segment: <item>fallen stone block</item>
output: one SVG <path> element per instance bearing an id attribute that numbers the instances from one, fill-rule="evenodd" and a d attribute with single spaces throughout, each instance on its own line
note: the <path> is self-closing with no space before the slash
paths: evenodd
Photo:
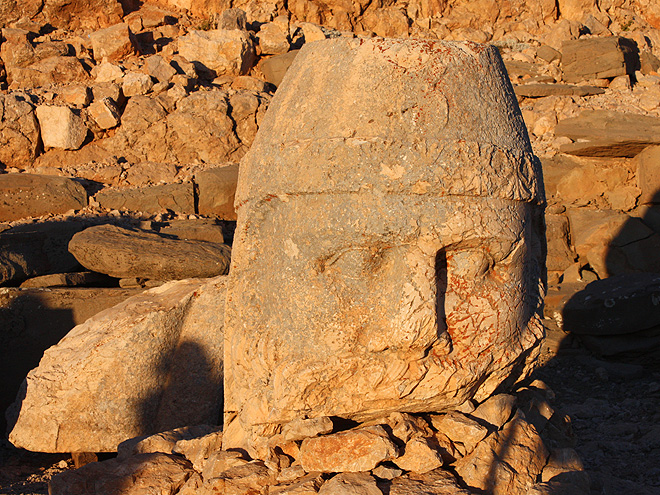
<path id="1" fill-rule="evenodd" d="M 20 284 L 20 288 L 36 288 L 59 287 L 78 287 L 82 286 L 91 287 L 111 287 L 116 284 L 116 279 L 95 272 L 85 271 L 81 272 L 60 273 L 40 276 L 29 279 Z"/>
<path id="2" fill-rule="evenodd" d="M 639 52 L 634 42 L 626 38 L 614 37 L 593 37 L 593 38 L 565 41 L 562 45 L 562 57 L 561 61 L 563 72 L 563 78 L 566 82 L 573 83 L 595 79 L 612 78 L 623 75 L 632 74 L 639 69 Z"/>
<path id="3" fill-rule="evenodd" d="M 88 464 L 76 470 L 66 471 L 53 477 L 49 483 L 49 494 L 54 495 L 98 495 L 119 494 L 134 495 L 152 493 L 176 493 L 194 472 L 189 462 L 177 456 L 159 453 L 137 455 L 127 460 L 120 461 L 116 459 Z"/>
<path id="4" fill-rule="evenodd" d="M 155 214 L 168 210 L 182 214 L 195 214 L 193 190 L 192 183 L 176 183 L 153 186 L 148 186 L 140 188 L 128 188 L 103 190 L 96 194 L 95 199 L 102 208 L 122 210 Z"/>
<path id="5" fill-rule="evenodd" d="M 174 239 L 144 231 L 134 231 L 111 225 L 101 225 L 86 229 L 73 237 L 69 243 L 69 250 L 83 266 L 91 270 L 110 275 L 117 278 L 128 278 L 133 277 L 158 280 L 171 280 L 189 278 L 200 278 L 224 275 L 228 272 L 230 257 L 230 246 L 208 242 Z"/>
<path id="6" fill-rule="evenodd" d="M 88 107 L 88 111 L 91 116 L 100 129 L 110 129 L 120 124 L 120 117 L 119 112 L 114 101 L 109 98 L 102 98 L 104 99 L 97 100 Z"/>
<path id="7" fill-rule="evenodd" d="M 560 150 L 565 153 L 579 156 L 628 157 L 634 157 L 649 145 L 660 144 L 660 118 L 656 117 L 604 110 L 585 110 L 577 117 L 566 119 L 559 121 L 555 129 L 555 135 L 568 137 L 576 142 L 560 146 Z"/>
<path id="8" fill-rule="evenodd" d="M 300 462 L 306 472 L 355 472 L 368 471 L 374 468 L 381 462 L 393 459 L 398 456 L 398 449 L 382 426 L 370 426 L 333 434 L 305 439 L 302 443 L 300 453 Z"/>
<path id="9" fill-rule="evenodd" d="M 8 75 L 9 89 L 13 90 L 24 89 L 35 89 L 43 86 L 60 85 L 81 82 L 86 82 L 89 78 L 89 74 L 78 58 L 67 56 L 54 56 L 39 61 L 26 67 L 12 69 L 8 71 Z"/>
<path id="10" fill-rule="evenodd" d="M 76 150 L 81 147 L 87 136 L 88 130 L 80 116 L 73 112 L 71 108 L 63 106 L 47 106 L 41 105 L 36 108 L 36 113 L 41 131 L 41 136 L 44 146 L 69 150 Z"/>
<path id="11" fill-rule="evenodd" d="M 604 89 L 593 86 L 580 86 L 565 84 L 538 83 L 534 84 L 524 84 L 514 86 L 514 90 L 517 95 L 528 98 L 538 98 L 550 96 L 579 96 L 581 97 L 602 94 L 606 93 Z"/>
<path id="12" fill-rule="evenodd" d="M 214 215 L 223 220 L 236 220 L 236 213 L 234 207 L 234 202 L 239 170 L 238 164 L 233 164 L 223 167 L 219 167 L 199 172 L 195 177 L 195 182 L 198 187 L 198 210 L 201 215 Z"/>
<path id="13" fill-rule="evenodd" d="M 260 63 L 259 67 L 263 74 L 266 81 L 276 86 L 280 85 L 285 74 L 295 58 L 299 51 L 300 50 L 291 50 L 290 52 L 283 54 L 270 57 Z"/>
<path id="14" fill-rule="evenodd" d="M 226 74 L 235 75 L 246 74 L 253 65 L 255 60 L 255 56 L 253 44 L 246 31 L 219 29 L 215 30 L 203 31 L 192 30 L 178 40 L 179 51 L 180 55 L 197 66 L 198 70 L 209 72 L 217 76 Z"/>
<path id="15" fill-rule="evenodd" d="M 660 146 L 650 146 L 636 156 L 637 170 L 637 185 L 641 191 L 639 199 L 639 204 L 647 204 L 660 203 Z"/>
<path id="16" fill-rule="evenodd" d="M 17 446 L 39 452 L 115 452 L 119 444 L 127 439 L 185 426 L 217 423 L 222 409 L 222 370 L 224 277 L 208 280 L 186 280 L 170 283 L 135 296 L 96 315 L 74 329 L 56 345 L 46 351 L 38 367 L 29 373 L 16 402 L 9 410 L 10 441 Z"/>
<path id="17" fill-rule="evenodd" d="M 21 169 L 25 169 L 33 163 L 40 145 L 40 131 L 33 105 L 20 96 L 10 94 L 8 95 L 0 95 L 0 163 L 8 167 L 15 167 Z"/>
<path id="18" fill-rule="evenodd" d="M 93 54 L 96 61 L 100 63 L 105 57 L 110 61 L 120 61 L 138 52 L 137 46 L 133 34 L 127 24 L 121 23 L 109 27 L 95 31 L 89 35 L 92 45 Z"/>
<path id="19" fill-rule="evenodd" d="M 71 179 L 63 177 L 28 174 L 6 174 L 0 176 L 0 221 L 11 221 L 23 218 L 34 217 L 50 214 L 65 213 L 70 210 L 78 210 L 87 206 L 87 194 L 84 188 L 77 182 Z"/>

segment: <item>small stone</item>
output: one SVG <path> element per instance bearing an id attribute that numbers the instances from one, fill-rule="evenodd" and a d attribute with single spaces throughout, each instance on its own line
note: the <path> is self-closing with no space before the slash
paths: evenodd
<path id="1" fill-rule="evenodd" d="M 93 68 L 92 73 L 97 83 L 111 83 L 116 82 L 122 80 L 124 74 L 123 69 L 119 66 L 107 61 L 105 61 L 98 65 Z"/>
<path id="2" fill-rule="evenodd" d="M 246 29 L 247 19 L 245 11 L 239 8 L 231 8 L 223 11 L 218 21 L 217 29 L 230 30 L 238 30 L 242 31 Z"/>
<path id="3" fill-rule="evenodd" d="M 292 483 L 287 484 L 270 486 L 269 489 L 269 495 L 316 495 L 324 481 L 322 477 L 319 473 L 309 473 L 308 475 L 296 480 Z"/>
<path id="4" fill-rule="evenodd" d="M 391 467 L 381 464 L 375 468 L 371 471 L 373 475 L 380 479 L 387 480 L 391 480 L 400 476 L 404 473 L 402 470 L 395 467 Z"/>
<path id="5" fill-rule="evenodd" d="M 146 74 L 134 72 L 127 72 L 122 80 L 122 89 L 125 96 L 128 97 L 147 94 L 152 88 L 154 84 L 151 78 Z"/>
<path id="6" fill-rule="evenodd" d="M 119 112 L 114 102 L 109 98 L 104 98 L 93 103 L 87 108 L 90 114 L 98 126 L 102 129 L 110 129 L 119 125 L 120 121 Z"/>
<path id="7" fill-rule="evenodd" d="M 422 474 L 438 468 L 443 465 L 443 458 L 429 445 L 428 440 L 422 438 L 414 438 L 406 444 L 403 455 L 394 460 L 394 463 L 403 470 Z"/>
<path id="8" fill-rule="evenodd" d="M 378 487 L 374 478 L 369 473 L 356 472 L 358 473 L 342 473 L 338 474 L 328 481 L 325 482 L 319 491 L 319 495 L 382 495 L 381 491 Z"/>
<path id="9" fill-rule="evenodd" d="M 471 452 L 488 434 L 488 429 L 476 421 L 456 412 L 450 412 L 446 414 L 430 416 L 432 424 L 435 429 L 449 437 L 454 445 L 465 455 Z"/>
<path id="10" fill-rule="evenodd" d="M 231 74 L 235 75 L 246 74 L 253 65 L 255 58 L 253 43 L 247 33 L 243 31 L 218 29 L 220 30 L 199 31 L 193 30 L 178 40 L 180 54 L 188 60 L 196 62 L 202 68 L 216 75 Z"/>
<path id="11" fill-rule="evenodd" d="M 288 52 L 290 46 L 287 34 L 276 24 L 272 22 L 261 25 L 258 35 L 258 41 L 262 54 L 269 55 L 282 54 Z"/>
<path id="12" fill-rule="evenodd" d="M 249 461 L 239 452 L 233 451 L 226 451 L 220 450 L 221 446 L 217 446 L 214 451 L 206 452 L 206 457 L 192 456 L 196 458 L 196 462 L 192 462 L 195 469 L 202 474 L 203 479 L 209 479 L 217 477 L 229 469 L 248 464 Z M 179 451 L 179 453 L 182 453 L 190 460 L 189 454 Z"/>
<path id="13" fill-rule="evenodd" d="M 327 434 L 332 432 L 334 427 L 332 420 L 327 417 L 318 417 L 320 418 L 302 419 L 297 419 L 290 422 L 283 426 L 281 435 L 284 441 L 296 441 Z"/>
<path id="14" fill-rule="evenodd" d="M 397 448 L 382 426 L 371 426 L 325 436 L 304 439 L 301 448 L 301 454 L 300 463 L 307 472 L 317 471 L 322 472 L 353 472 L 368 471 L 377 466 L 380 462 L 393 459 L 397 454 Z"/>
<path id="15" fill-rule="evenodd" d="M 146 59 L 144 68 L 147 74 L 161 82 L 169 82 L 177 72 L 176 69 L 166 62 L 164 58 L 160 55 L 152 55 Z"/>
<path id="16" fill-rule="evenodd" d="M 36 108 L 36 113 L 41 130 L 41 135 L 44 146 L 49 147 L 73 150 L 79 149 L 87 136 L 88 130 L 84 124 L 80 116 L 74 113 L 69 107 L 61 106 L 45 106 L 41 105 Z"/>
<path id="17" fill-rule="evenodd" d="M 59 96 L 64 103 L 76 106 L 77 107 L 83 107 L 88 105 L 91 100 L 91 92 L 89 86 L 79 85 L 70 85 L 65 87 L 60 91 Z"/>
<path id="18" fill-rule="evenodd" d="M 511 418 L 516 402 L 516 397 L 508 394 L 499 394 L 491 397 L 478 406 L 476 410 L 470 415 L 475 418 L 480 419 L 494 426 L 499 429 Z"/>
<path id="19" fill-rule="evenodd" d="M 137 53 L 137 46 L 134 40 L 133 34 L 127 24 L 120 23 L 107 28 L 98 30 L 90 34 L 90 39 L 95 60 L 100 61 L 106 57 L 111 61 L 119 61 Z"/>

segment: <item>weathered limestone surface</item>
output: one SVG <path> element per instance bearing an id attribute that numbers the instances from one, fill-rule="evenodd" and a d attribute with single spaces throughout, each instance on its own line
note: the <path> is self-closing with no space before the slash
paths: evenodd
<path id="1" fill-rule="evenodd" d="M 505 378 L 523 373 L 543 334 L 539 319 L 541 275 L 544 269 L 544 240 L 539 219 L 544 202 L 539 161 L 533 156 L 516 100 L 496 49 L 478 44 L 419 41 L 335 39 L 304 46 L 291 67 L 270 106 L 251 149 L 241 165 L 237 195 L 238 221 L 227 310 L 226 358 L 226 447 L 259 448 L 261 438 L 276 434 L 278 425 L 299 417 L 337 416 L 361 420 L 397 412 L 446 411 L 472 398 L 483 401 Z"/>
<path id="2" fill-rule="evenodd" d="M 116 306 L 101 312 L 75 328 L 58 344 L 47 350 L 38 367 L 29 373 L 17 400 L 8 413 L 11 431 L 10 440 L 13 444 L 33 451 L 50 452 L 114 452 L 120 442 L 133 437 L 185 426 L 217 423 L 222 409 L 223 339 L 223 301 L 225 293 L 224 276 L 208 280 L 186 280 L 170 283 L 131 298 Z"/>
<path id="3" fill-rule="evenodd" d="M 9 221 L 32 216 L 39 216 L 51 213 L 64 213 L 69 210 L 84 208 L 87 204 L 87 194 L 84 188 L 77 182 L 68 178 L 29 174 L 7 174 L 0 176 L 0 221 Z"/>
<path id="4" fill-rule="evenodd" d="M 226 274 L 229 268 L 230 254 L 230 247 L 226 245 L 202 241 L 193 241 L 169 238 L 145 231 L 134 231 L 111 225 L 101 225 L 86 229 L 73 237 L 69 244 L 69 250 L 83 266 L 91 270 L 121 278 L 138 277 L 159 280 L 169 280 L 198 277 L 209 277 Z"/>

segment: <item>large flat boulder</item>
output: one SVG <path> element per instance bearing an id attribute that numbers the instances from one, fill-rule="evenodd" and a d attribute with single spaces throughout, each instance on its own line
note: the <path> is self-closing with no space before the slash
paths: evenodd
<path id="1" fill-rule="evenodd" d="M 650 145 L 660 144 L 660 118 L 649 116 L 605 110 L 585 110 L 577 117 L 560 120 L 555 129 L 555 135 L 568 137 L 575 142 L 561 146 L 561 152 L 578 156 L 633 157 Z"/>
<path id="2" fill-rule="evenodd" d="M 18 398 L 8 412 L 11 442 L 16 446 L 39 452 L 113 452 L 121 442 L 133 437 L 151 434 L 183 426 L 218 423 L 222 408 L 223 332 L 225 285 L 224 276 L 209 280 L 196 279 L 173 282 L 140 294 L 99 313 L 74 329 L 56 345 L 46 351 L 38 367 L 28 374 Z"/>
<path id="3" fill-rule="evenodd" d="M 595 37 L 591 38 L 565 41 L 562 46 L 562 60 L 563 77 L 566 82 L 572 83 L 601 78 L 613 78 L 621 75 L 632 74 L 639 69 L 639 54 L 635 43 L 631 40 L 619 37 Z"/>
<path id="4" fill-rule="evenodd" d="M 122 209 L 130 211 L 156 214 L 168 210 L 181 214 L 195 214 L 193 187 L 192 183 L 174 183 L 135 188 L 109 189 L 103 190 L 96 194 L 95 199 L 101 207 L 112 209 Z"/>
<path id="5" fill-rule="evenodd" d="M 231 250 L 229 246 L 210 242 L 175 239 L 151 232 L 131 230 L 111 225 L 101 225 L 86 229 L 73 237 L 69 244 L 69 250 L 83 266 L 91 270 L 120 278 L 140 278 L 160 280 L 167 280 L 224 275 L 228 272 Z"/>
<path id="6" fill-rule="evenodd" d="M 487 45 L 410 40 L 356 40 L 341 38 L 306 44 L 296 57 L 272 101 L 252 147 L 241 164 L 235 203 L 238 217 L 227 309 L 225 447 L 241 447 L 256 455 L 278 426 L 301 417 L 335 416 L 360 421 L 395 412 L 449 411 L 469 399 L 484 400 L 506 379 L 529 370 L 527 358 L 536 354 L 541 338 L 539 281 L 545 269 L 540 202 L 543 198 L 540 164 L 532 153 L 522 117 L 497 50 Z"/>
<path id="7" fill-rule="evenodd" d="M 82 185 L 71 179 L 63 177 L 28 174 L 6 174 L 0 176 L 0 221 L 10 221 L 30 217 L 36 217 L 48 214 L 64 213 L 70 210 L 82 209 L 87 206 L 87 194 Z"/>

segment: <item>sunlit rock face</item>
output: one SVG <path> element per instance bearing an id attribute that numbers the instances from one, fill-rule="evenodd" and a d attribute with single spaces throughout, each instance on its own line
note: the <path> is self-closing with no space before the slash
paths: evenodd
<path id="1" fill-rule="evenodd" d="M 545 255 L 542 214 L 544 201 L 540 164 L 532 152 L 519 109 L 496 48 L 480 44 L 380 39 L 336 39 L 307 44 L 296 59 L 275 96 L 252 147 L 241 166 L 237 195 L 238 223 L 233 250 L 226 318 L 225 367 L 225 444 L 257 449 L 260 441 L 277 432 L 279 425 L 299 417 L 335 416 L 363 421 L 394 411 L 420 412 L 449 410 L 472 398 L 483 400 L 507 379 L 514 379 L 529 370 L 544 332 L 540 323 Z"/>

